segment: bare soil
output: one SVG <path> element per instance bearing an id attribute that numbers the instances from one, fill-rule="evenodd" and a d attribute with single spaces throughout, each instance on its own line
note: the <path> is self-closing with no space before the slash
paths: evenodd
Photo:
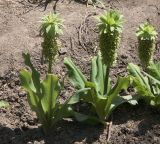
<path id="1" fill-rule="evenodd" d="M 50 12 L 53 12 L 53 8 L 55 1 L 51 1 L 45 9 L 45 4 L 41 3 L 32 3 L 25 0 L 0 0 L 0 84 L 0 99 L 7 100 L 10 104 L 10 108 L 6 109 L 0 109 L 0 143 L 3 144 L 73 144 L 107 144 L 108 133 L 110 133 L 110 138 L 109 143 L 114 144 L 160 144 L 160 111 L 146 106 L 143 102 L 139 105 L 134 107 L 126 104 L 126 105 L 120 107 L 113 113 L 111 118 L 112 124 L 110 128 L 101 126 L 102 125 L 94 126 L 86 125 L 71 121 L 63 120 L 55 126 L 50 134 L 46 136 L 43 134 L 36 115 L 31 111 L 26 98 L 26 93 L 20 88 L 19 72 L 24 66 L 22 56 L 22 52 L 28 51 L 32 54 L 32 59 L 35 65 L 40 71 L 43 77 L 46 70 L 46 66 L 40 64 L 41 54 L 41 44 L 42 40 L 39 34 L 40 21 L 42 17 Z M 62 77 L 67 72 L 63 65 L 63 57 L 70 56 L 78 66 L 82 68 L 83 71 L 86 75 L 89 74 L 90 62 L 91 57 L 95 55 L 98 50 L 98 39 L 96 27 L 96 22 L 94 16 L 104 11 L 100 5 L 96 8 L 90 5 L 88 7 L 79 1 L 59 0 L 56 6 L 56 10 L 65 21 L 64 35 L 60 37 L 62 45 L 59 55 L 53 70 Z M 137 42 L 135 32 L 140 23 L 147 21 L 153 23 L 160 35 L 160 0 L 104 0 L 105 10 L 112 8 L 117 9 L 123 14 L 125 19 L 121 45 L 118 54 L 117 64 L 112 68 L 111 77 L 115 80 L 118 75 L 126 75 L 126 67 L 129 62 L 139 63 L 137 56 Z M 62 95 L 63 98 L 69 97 L 73 92 L 73 88 L 66 84 L 66 88 Z M 160 41 L 160 36 L 157 42 L 157 48 L 155 54 L 155 60 L 160 60 L 160 55 L 159 51 L 160 45 L 158 42 Z"/>

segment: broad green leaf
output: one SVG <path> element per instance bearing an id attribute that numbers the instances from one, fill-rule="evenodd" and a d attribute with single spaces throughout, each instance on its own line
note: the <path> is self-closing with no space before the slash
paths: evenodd
<path id="1" fill-rule="evenodd" d="M 103 121 L 101 121 L 97 118 L 93 116 L 83 114 L 73 111 L 72 114 L 77 121 L 86 123 L 87 124 L 94 125 L 100 123 L 105 124 L 105 122 Z"/>
<path id="2" fill-rule="evenodd" d="M 27 99 L 30 106 L 32 110 L 36 112 L 42 124 L 44 124 L 46 120 L 45 116 L 40 103 L 40 100 L 42 96 L 41 93 L 37 93 L 37 91 L 33 83 L 32 77 L 33 77 L 31 73 L 28 71 L 24 69 L 25 70 L 21 70 L 20 73 L 21 84 L 24 89 L 28 92 Z"/>
<path id="3" fill-rule="evenodd" d="M 149 89 L 150 89 L 149 82 L 148 84 L 148 79 L 142 75 L 142 74 L 139 67 L 138 66 L 133 64 L 134 63 L 129 63 L 128 68 L 129 71 L 131 75 L 135 77 L 139 80 L 140 84 L 144 85 Z"/>
<path id="4" fill-rule="evenodd" d="M 20 71 L 20 78 L 22 87 L 27 91 L 30 90 L 36 93 L 36 89 L 33 83 L 32 79 L 32 75 L 28 70 L 24 69 Z"/>
<path id="5" fill-rule="evenodd" d="M 112 106 L 113 101 L 119 97 L 119 94 L 121 90 L 126 89 L 127 89 L 130 83 L 130 77 L 125 77 L 127 78 L 123 77 L 119 77 L 116 84 L 111 90 L 108 95 L 108 98 L 107 103 L 105 108 L 106 114 L 106 116 L 109 116 L 110 112 L 111 114 L 112 109 L 111 104 Z M 115 107 L 119 106 L 117 102 L 117 106 L 116 104 Z"/>
<path id="6" fill-rule="evenodd" d="M 85 84 L 87 88 L 91 88 L 90 89 L 87 94 L 87 96 L 84 96 L 82 97 L 85 102 L 92 103 L 93 106 L 95 106 L 95 102 L 96 102 L 98 97 L 96 96 L 98 96 L 98 92 L 96 90 L 96 85 L 92 82 L 87 81 Z"/>
<path id="7" fill-rule="evenodd" d="M 100 120 L 103 121 L 104 121 L 106 115 L 105 110 L 105 109 L 107 98 L 102 95 L 99 94 L 96 90 L 96 85 L 92 82 L 86 82 L 86 87 L 91 89 L 87 91 L 89 92 L 85 95 L 83 95 L 82 94 L 81 99 L 86 102 L 91 103 L 95 110 L 95 111 L 99 117 Z"/>
<path id="8" fill-rule="evenodd" d="M 98 54 L 98 56 L 93 58 L 92 60 L 92 64 L 91 77 L 91 82 L 93 82 L 96 86 L 97 91 L 96 89 L 96 91 L 100 93 L 102 95 L 104 92 L 104 82 L 106 70 L 106 67 L 103 63 L 102 65 L 102 60 L 100 54 Z"/>
<path id="9" fill-rule="evenodd" d="M 85 89 L 81 89 L 76 92 L 73 96 L 72 95 L 68 101 L 68 104 L 72 105 L 73 104 L 77 103 L 85 96 L 86 98 L 86 94 L 85 93 L 91 89 L 89 88 L 83 88 Z"/>
<path id="10" fill-rule="evenodd" d="M 27 95 L 28 101 L 32 109 L 33 110 L 37 111 L 38 104 L 39 100 L 38 96 L 36 94 L 36 90 L 33 84 L 31 73 L 24 69 L 25 70 L 21 70 L 20 74 L 21 84 L 24 89 L 28 92 L 28 97 Z"/>
<path id="11" fill-rule="evenodd" d="M 41 102 L 44 112 L 47 113 L 51 116 L 54 109 L 56 105 L 57 101 L 57 97 L 59 96 L 60 90 L 60 86 L 58 81 L 58 77 L 52 74 L 47 74 L 46 79 L 43 81 L 41 87 L 42 85 L 42 91 L 43 99 L 42 97 Z"/>
<path id="12" fill-rule="evenodd" d="M 36 70 L 31 62 L 30 58 L 30 54 L 28 53 L 24 53 L 22 54 L 24 59 L 24 63 L 29 67 L 30 67 L 30 68 L 32 71 L 32 79 L 37 92 L 40 93 L 40 75 L 38 71 Z"/>
<path id="13" fill-rule="evenodd" d="M 106 105 L 108 102 L 108 98 L 103 96 L 98 95 L 97 101 L 96 101 L 94 105 L 95 105 L 95 109 L 98 116 L 100 120 L 105 121 L 106 113 L 105 109 Z"/>
<path id="14" fill-rule="evenodd" d="M 77 68 L 70 58 L 65 58 L 64 61 L 64 63 L 67 68 L 68 72 L 68 76 L 71 82 L 75 87 L 75 88 L 80 89 L 85 87 L 85 83 L 87 80 L 80 70 Z"/>
<path id="15" fill-rule="evenodd" d="M 147 69 L 147 73 L 151 75 L 153 77 L 155 78 L 153 79 L 157 79 L 160 83 L 160 62 L 156 64 L 152 63 L 151 63 Z"/>
<path id="16" fill-rule="evenodd" d="M 133 77 L 132 78 L 133 80 L 133 84 L 136 89 L 138 92 L 139 93 L 144 96 L 154 97 L 152 93 L 150 84 L 149 83 L 148 78 L 143 76 L 141 72 L 139 67 L 138 66 L 131 63 L 128 65 L 128 69 L 130 73 Z"/>
<path id="17" fill-rule="evenodd" d="M 136 97 L 136 95 L 134 96 L 128 95 L 126 96 L 119 96 L 115 99 L 114 100 L 111 105 L 110 110 L 111 111 L 112 111 L 118 106 L 124 103 L 130 103 L 131 105 L 135 105 L 139 103 L 137 101 L 139 98 L 138 94 Z"/>
<path id="18" fill-rule="evenodd" d="M 160 63 L 155 63 L 157 64 L 151 63 L 150 64 L 148 68 L 147 67 L 147 72 L 144 72 L 144 73 L 150 80 L 150 82 L 152 86 L 153 94 L 157 97 L 159 94 L 160 96 Z"/>
<path id="19" fill-rule="evenodd" d="M 157 79 L 153 76 L 145 72 L 144 73 L 144 74 L 153 80 L 154 80 L 154 82 L 160 85 L 160 80 Z"/>

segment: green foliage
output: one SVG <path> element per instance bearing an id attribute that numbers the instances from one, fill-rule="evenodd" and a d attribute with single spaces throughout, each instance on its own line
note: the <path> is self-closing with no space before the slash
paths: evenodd
<path id="1" fill-rule="evenodd" d="M 61 88 L 58 77 L 56 75 L 52 74 L 47 74 L 45 79 L 41 81 L 39 72 L 35 69 L 30 60 L 30 56 L 27 52 L 27 54 L 23 54 L 24 60 L 25 60 L 25 64 L 31 69 L 31 72 L 25 69 L 20 71 L 20 77 L 22 86 L 28 93 L 28 102 L 32 110 L 35 111 L 42 125 L 45 132 L 47 133 L 50 128 L 57 122 L 63 118 L 66 117 L 70 116 L 73 113 L 70 107 L 70 105 L 74 103 L 74 99 L 70 100 L 70 99 L 65 102 L 64 104 L 60 104 L 58 101 L 60 90 Z"/>
<path id="2" fill-rule="evenodd" d="M 147 69 L 147 73 L 145 73 L 147 77 L 151 79 L 150 80 L 152 83 L 151 82 L 152 86 L 152 90 L 155 97 L 154 100 L 151 101 L 151 104 L 156 106 L 160 106 L 160 63 L 155 63 L 157 64 L 151 63 Z"/>
<path id="3" fill-rule="evenodd" d="M 65 58 L 64 61 L 64 63 L 68 70 L 68 73 L 69 79 L 74 86 L 78 89 L 81 89 L 85 87 L 85 83 L 87 80 L 80 70 L 78 69 L 72 61 L 71 59 L 67 58 Z"/>
<path id="4" fill-rule="evenodd" d="M 3 108 L 9 107 L 9 103 L 5 101 L 1 100 L 0 101 L 0 108 L 5 107 Z"/>
<path id="5" fill-rule="evenodd" d="M 61 34 L 63 34 L 63 32 L 61 28 L 63 26 L 62 24 L 63 20 L 59 18 L 59 15 L 58 14 L 54 14 L 50 13 L 50 14 L 43 17 L 42 20 L 41 33 L 43 36 L 44 37 L 48 37 L 49 39 L 52 38 L 52 39 L 59 36 Z"/>
<path id="6" fill-rule="evenodd" d="M 48 72 L 51 73 L 51 69 L 53 60 L 54 60 L 56 55 L 57 55 L 59 46 L 58 38 L 60 34 L 63 34 L 63 32 L 61 28 L 63 26 L 62 24 L 63 20 L 59 18 L 59 15 L 57 14 L 50 14 L 48 15 L 43 18 L 42 19 L 42 23 L 40 32 L 44 39 L 43 43 L 42 44 L 42 53 L 47 61 L 49 62 L 49 68 Z"/>
<path id="7" fill-rule="evenodd" d="M 156 81 L 160 81 L 160 62 L 159 62 L 155 64 L 153 63 L 151 63 L 147 68 L 147 70 L 148 74 L 156 79 L 158 80 Z"/>
<path id="8" fill-rule="evenodd" d="M 132 77 L 133 81 L 133 85 L 136 90 L 138 94 L 139 99 L 143 99 L 144 100 L 149 104 L 153 106 L 160 106 L 160 63 L 156 64 L 154 64 L 152 63 L 147 69 L 147 73 L 140 70 L 140 68 L 138 66 L 131 63 L 128 66 L 129 73 L 134 77 Z M 143 75 L 142 72 L 144 73 Z"/>
<path id="9" fill-rule="evenodd" d="M 149 66 L 149 63 L 152 62 L 153 58 L 153 54 L 155 49 L 155 45 L 156 41 L 157 33 L 154 27 L 148 23 L 143 23 L 145 24 L 141 24 L 138 29 L 136 33 L 138 40 L 138 48 L 139 56 L 141 63 L 144 68 L 148 68 L 146 67 Z"/>
<path id="10" fill-rule="evenodd" d="M 117 54 L 118 53 L 116 53 L 119 46 L 122 30 L 123 18 L 124 17 L 117 12 L 112 10 L 98 17 L 99 25 L 98 23 L 99 29 L 99 38 L 100 42 L 99 44 L 102 56 L 103 63 L 110 67 L 114 62 L 116 60 Z"/>
<path id="11" fill-rule="evenodd" d="M 154 27 L 148 23 L 147 22 L 145 23 L 140 25 L 136 33 L 136 36 L 141 40 L 156 40 L 157 34 L 157 33 Z"/>
<path id="12" fill-rule="evenodd" d="M 97 55 L 99 56 L 93 58 L 92 61 L 92 68 L 90 77 L 90 81 L 87 81 L 87 79 L 81 72 L 74 64 L 71 60 L 72 59 L 66 58 L 64 59 L 64 63 L 66 66 L 68 70 L 69 78 L 73 85 L 78 89 L 83 90 L 83 89 L 85 90 L 80 93 L 76 92 L 78 93 L 72 98 L 74 98 L 78 101 L 81 101 L 92 104 L 92 108 L 98 117 L 99 121 L 100 122 L 104 124 L 105 123 L 105 119 L 107 119 L 111 113 L 116 107 L 125 102 L 129 102 L 136 105 L 136 101 L 132 99 L 131 95 L 125 96 L 120 96 L 119 93 L 122 89 L 127 89 L 130 83 L 130 78 L 128 77 L 125 78 L 119 77 L 117 82 L 113 88 L 112 88 L 110 79 L 108 79 L 108 85 L 104 85 L 105 81 L 106 69 L 106 65 L 102 64 L 102 60 L 100 55 Z M 108 91 L 107 92 L 107 93 L 104 92 Z"/>

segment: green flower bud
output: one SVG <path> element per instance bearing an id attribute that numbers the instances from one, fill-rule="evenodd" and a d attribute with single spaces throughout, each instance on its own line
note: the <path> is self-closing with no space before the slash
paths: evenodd
<path id="1" fill-rule="evenodd" d="M 141 24 L 138 29 L 136 33 L 136 35 L 138 39 L 138 51 L 140 60 L 143 67 L 146 68 L 149 64 L 149 63 L 153 61 L 153 55 L 155 48 L 156 44 L 155 46 L 156 41 L 157 33 L 154 27 L 148 23 L 143 23 L 145 24 Z"/>
<path id="2" fill-rule="evenodd" d="M 122 22 L 123 16 L 118 13 L 118 12 L 112 10 L 108 12 L 107 13 L 106 11 L 104 15 L 99 16 L 98 21 L 99 19 L 99 25 L 98 23 L 99 29 L 99 43 L 100 49 L 102 56 L 102 60 L 104 64 L 110 67 L 114 62 L 116 60 L 117 54 L 117 50 L 119 46 L 122 30 L 122 26 L 123 20 Z"/>

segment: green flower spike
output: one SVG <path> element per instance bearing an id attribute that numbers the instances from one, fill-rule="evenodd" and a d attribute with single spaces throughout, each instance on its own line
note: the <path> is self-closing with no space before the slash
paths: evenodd
<path id="1" fill-rule="evenodd" d="M 42 54 L 49 63 L 49 65 L 48 72 L 51 73 L 51 69 L 53 60 L 54 60 L 56 55 L 57 55 L 59 46 L 58 42 L 58 38 L 60 34 L 63 34 L 63 32 L 61 28 L 63 27 L 62 23 L 63 21 L 64 20 L 60 19 L 58 14 L 50 14 L 42 18 L 42 23 L 40 32 L 44 39 L 43 43 L 42 44 Z"/>
<path id="2" fill-rule="evenodd" d="M 102 59 L 103 63 L 109 67 L 112 66 L 112 65 L 116 59 L 117 55 L 116 53 L 119 46 L 122 30 L 123 19 L 123 15 L 121 15 L 116 11 L 112 10 L 108 12 L 107 13 L 106 11 L 104 15 L 102 15 L 98 18 L 99 22 L 98 27 L 99 25 L 99 34 L 100 44 L 99 44 L 102 56 Z"/>
<path id="3" fill-rule="evenodd" d="M 136 35 L 138 39 L 138 47 L 139 57 L 142 65 L 145 69 L 148 65 L 149 67 L 149 63 L 152 62 L 153 58 L 153 54 L 155 49 L 155 45 L 157 36 L 157 33 L 154 27 L 148 23 L 147 22 L 145 23 L 140 25 L 136 33 Z"/>

